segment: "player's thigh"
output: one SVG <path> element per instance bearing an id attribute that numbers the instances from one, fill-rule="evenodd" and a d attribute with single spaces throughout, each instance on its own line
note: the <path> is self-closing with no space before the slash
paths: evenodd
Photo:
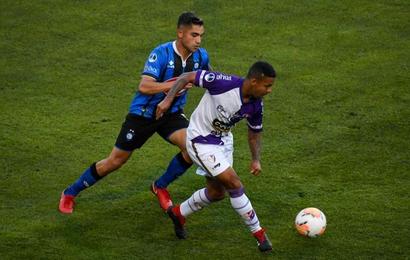
<path id="1" fill-rule="evenodd" d="M 227 169 L 231 167 L 231 166 L 227 157 L 224 153 L 224 147 L 220 145 L 204 144 L 199 143 L 195 143 L 191 141 L 187 141 L 187 151 L 192 160 L 205 172 L 207 176 L 214 177 L 218 175 Z"/>
<path id="2" fill-rule="evenodd" d="M 162 138 L 171 143 L 178 146 L 183 152 L 186 148 L 186 129 L 190 123 L 183 113 L 174 113 L 172 114 L 166 115 L 162 118 L 161 118 L 159 122 L 158 133 Z"/>
<path id="3" fill-rule="evenodd" d="M 178 146 L 181 151 L 185 151 L 186 149 L 186 128 L 182 128 L 173 132 L 168 138 L 169 141 L 174 144 Z"/>
<path id="4" fill-rule="evenodd" d="M 143 117 L 134 115 L 132 114 L 128 114 L 123 124 L 119 134 L 116 141 L 115 146 L 116 147 L 121 150 L 130 152 L 143 146 L 144 143 L 156 132 L 157 126 L 156 121 L 147 119 Z"/>

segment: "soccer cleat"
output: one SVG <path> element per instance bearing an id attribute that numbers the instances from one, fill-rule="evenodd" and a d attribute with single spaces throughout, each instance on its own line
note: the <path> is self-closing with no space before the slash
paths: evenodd
<path id="1" fill-rule="evenodd" d="M 167 189 L 165 188 L 160 188 L 155 185 L 155 183 L 154 181 L 151 185 L 151 192 L 155 195 L 157 196 L 159 203 L 161 208 L 166 212 L 169 207 L 173 206 L 173 204 L 169 193 Z"/>
<path id="2" fill-rule="evenodd" d="M 257 240 L 258 247 L 261 252 L 267 252 L 272 250 L 272 245 L 265 231 L 263 228 L 258 231 L 254 233 L 253 234 L 253 235 Z"/>
<path id="3" fill-rule="evenodd" d="M 167 213 L 173 222 L 174 226 L 174 230 L 176 235 L 179 239 L 186 239 L 187 235 L 184 226 L 185 222 L 185 218 L 181 215 L 179 207 L 179 205 L 175 206 L 170 206 L 172 207 L 168 208 Z"/>
<path id="4" fill-rule="evenodd" d="M 75 202 L 74 200 L 75 196 L 69 195 L 65 195 L 63 190 L 60 200 L 59 205 L 59 210 L 61 213 L 68 214 L 72 214 L 74 208 Z"/>

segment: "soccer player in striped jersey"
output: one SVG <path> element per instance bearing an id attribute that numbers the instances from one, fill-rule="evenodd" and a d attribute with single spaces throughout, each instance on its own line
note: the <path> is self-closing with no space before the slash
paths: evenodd
<path id="1" fill-rule="evenodd" d="M 186 235 L 184 226 L 186 217 L 216 201 L 222 200 L 227 192 L 229 194 L 231 205 L 242 218 L 257 241 L 260 251 L 270 251 L 273 247 L 260 223 L 256 213 L 249 199 L 246 195 L 242 182 L 232 167 L 233 161 L 233 137 L 231 131 L 232 127 L 241 119 L 246 118 L 248 122 L 248 140 L 252 158 L 250 168 L 252 174 L 259 175 L 261 171 L 260 156 L 263 106 L 262 97 L 270 93 L 276 77 L 276 73 L 272 66 L 266 62 L 259 61 L 252 65 L 246 77 L 242 78 L 237 76 L 203 70 L 183 74 L 176 82 L 169 92 L 166 98 L 157 106 L 156 117 L 161 118 L 170 107 L 176 94 L 188 84 L 192 84 L 206 89 L 205 93 L 197 107 L 191 116 L 187 132 L 187 150 L 193 162 L 198 165 L 201 174 L 206 176 L 206 187 L 194 192 L 191 197 L 180 204 L 169 208 L 167 212 L 174 224 L 175 233 L 178 238 L 184 239 Z"/>
<path id="2" fill-rule="evenodd" d="M 177 25 L 177 39 L 160 45 L 151 52 L 145 64 L 138 90 L 131 103 L 128 114 L 117 138 L 115 145 L 107 158 L 91 164 L 76 181 L 62 192 L 59 207 L 60 213 L 71 214 L 74 208 L 74 199 L 81 191 L 93 185 L 102 178 L 121 167 L 129 158 L 134 150 L 140 148 L 154 133 L 158 133 L 166 141 L 179 147 L 181 151 L 173 158 L 164 174 L 151 185 L 151 190 L 158 198 L 161 207 L 164 211 L 173 204 L 168 192 L 167 186 L 186 171 L 193 164 L 186 150 L 186 129 L 188 125 L 188 121 L 183 112 L 187 97 L 186 92 L 179 93 L 167 113 L 161 119 L 155 120 L 155 111 L 157 104 L 165 98 L 167 92 L 173 84 L 172 80 L 185 72 L 210 69 L 209 60 L 206 50 L 200 47 L 204 31 L 203 21 L 190 11 L 180 15 Z"/>

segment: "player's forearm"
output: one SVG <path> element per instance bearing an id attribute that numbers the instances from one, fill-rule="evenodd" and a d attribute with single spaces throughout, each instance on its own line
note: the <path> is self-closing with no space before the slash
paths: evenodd
<path id="1" fill-rule="evenodd" d="M 177 93 L 181 90 L 190 82 L 186 77 L 183 76 L 179 78 L 178 79 L 171 88 L 170 90 L 164 99 L 157 105 L 156 112 L 156 117 L 157 121 L 160 117 L 162 117 L 165 112 L 169 109 Z"/>
<path id="2" fill-rule="evenodd" d="M 185 88 L 189 83 L 194 84 L 196 72 L 188 72 L 183 74 L 175 81 L 175 82 L 171 88 L 167 95 L 167 99 L 174 99 L 174 98 L 178 92 Z"/>
<path id="3" fill-rule="evenodd" d="M 139 85 L 138 89 L 140 93 L 148 95 L 153 95 L 162 92 L 166 91 L 170 88 L 170 84 L 172 83 L 166 82 L 159 82 L 146 80 L 142 80 Z"/>
<path id="4" fill-rule="evenodd" d="M 179 78 L 171 88 L 168 93 L 167 96 L 167 98 L 175 99 L 174 98 L 178 92 L 185 88 L 185 86 L 189 83 L 190 83 L 186 77 L 183 76 Z"/>
<path id="5" fill-rule="evenodd" d="M 251 154 L 252 160 L 255 161 L 260 161 L 261 142 L 261 132 L 253 132 L 253 131 L 248 129 L 248 142 Z"/>

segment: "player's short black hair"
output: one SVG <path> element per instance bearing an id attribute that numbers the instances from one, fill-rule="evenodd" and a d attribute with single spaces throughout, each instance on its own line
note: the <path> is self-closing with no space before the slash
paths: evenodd
<path id="1" fill-rule="evenodd" d="M 272 65 L 267 62 L 263 61 L 257 61 L 251 66 L 248 72 L 247 77 L 248 79 L 253 78 L 259 79 L 264 76 L 269 77 L 275 78 L 276 76 L 276 72 Z"/>
<path id="2" fill-rule="evenodd" d="M 177 28 L 184 25 L 188 25 L 190 26 L 194 24 L 195 25 L 203 25 L 204 23 L 202 19 L 198 17 L 192 12 L 185 12 L 181 14 L 178 19 Z"/>

